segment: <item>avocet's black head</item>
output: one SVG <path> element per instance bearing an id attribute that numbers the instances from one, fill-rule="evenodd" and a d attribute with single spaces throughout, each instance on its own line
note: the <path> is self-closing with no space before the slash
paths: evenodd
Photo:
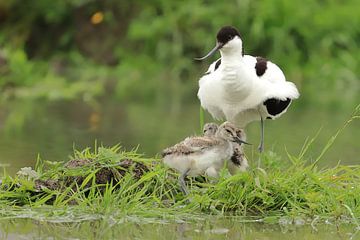
<path id="1" fill-rule="evenodd" d="M 223 46 L 228 42 L 234 38 L 236 36 L 238 36 L 240 39 L 240 34 L 237 29 L 231 26 L 224 26 L 226 27 L 222 27 L 217 34 L 217 42 L 221 44 Z"/>
<path id="2" fill-rule="evenodd" d="M 197 60 L 203 60 L 209 57 L 215 53 L 216 51 L 221 49 L 222 48 L 229 42 L 235 38 L 238 37 L 238 39 L 241 39 L 239 31 L 235 28 L 231 26 L 223 26 L 218 32 L 216 38 L 217 38 L 217 42 L 215 47 L 205 56 L 200 58 L 194 58 Z M 242 44 L 241 47 L 242 49 Z"/>

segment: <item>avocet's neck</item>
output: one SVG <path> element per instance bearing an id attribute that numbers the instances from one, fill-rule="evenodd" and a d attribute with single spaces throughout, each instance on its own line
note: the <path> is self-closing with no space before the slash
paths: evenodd
<path id="1" fill-rule="evenodd" d="M 229 64 L 241 61 L 243 56 L 243 49 L 242 42 L 240 38 L 237 37 L 230 41 L 226 44 L 220 49 L 221 57 L 222 64 Z"/>
<path id="2" fill-rule="evenodd" d="M 236 51 L 228 52 L 220 51 L 221 55 L 221 63 L 225 65 L 231 65 L 233 63 L 237 63 L 241 61 L 242 61 L 243 55 L 242 56 L 242 51 Z"/>

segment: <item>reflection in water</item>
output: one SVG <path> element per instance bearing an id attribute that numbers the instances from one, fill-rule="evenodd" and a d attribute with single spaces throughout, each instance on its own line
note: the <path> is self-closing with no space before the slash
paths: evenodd
<path id="1" fill-rule="evenodd" d="M 53 223 L 42 221 L 20 219 L 6 220 L 0 220 L 0 239 L 45 239 L 49 238 L 62 239 L 167 239 L 237 239 L 289 239 L 298 240 L 302 239 L 311 240 L 344 239 L 357 239 L 359 236 L 354 225 L 346 224 L 341 224 L 337 226 L 333 224 L 319 224 L 314 228 L 309 225 L 285 225 L 258 223 L 244 223 L 244 219 L 234 218 L 228 218 L 206 219 L 194 222 L 180 223 L 167 222 L 161 223 L 148 223 L 128 221 L 124 220 L 116 221 L 110 217 L 97 221 L 87 221 L 76 223 L 64 222 L 66 223 Z"/>
<path id="2" fill-rule="evenodd" d="M 123 103 L 111 101 L 101 103 L 92 107 L 80 102 L 67 102 L 49 103 L 30 101 L 8 103 L 0 108 L 0 164 L 11 164 L 6 170 L 13 175 L 20 167 L 34 166 L 38 153 L 44 160 L 59 161 L 67 160 L 72 153 L 74 147 L 78 149 L 94 146 L 95 142 L 109 146 L 119 143 L 129 150 L 138 147 L 138 151 L 150 157 L 158 153 L 164 148 L 178 142 L 187 136 L 199 133 L 199 106 L 190 104 L 182 106 L 176 111 L 169 111 L 166 105 L 140 103 Z M 319 111 L 315 109 L 300 109 L 295 103 L 286 115 L 275 121 L 266 121 L 266 127 L 265 146 L 267 150 L 272 150 L 285 159 L 286 155 L 285 145 L 288 152 L 295 155 L 299 153 L 306 138 L 314 136 L 318 130 L 322 128 L 318 138 L 310 149 L 307 158 L 316 158 L 325 144 L 336 131 L 350 116 L 351 110 L 339 112 L 329 111 Z M 358 163 L 360 152 L 359 144 L 360 124 L 358 120 L 352 123 L 339 137 L 333 146 L 325 156 L 321 164 L 326 165 L 335 165 L 340 159 L 343 164 L 353 164 Z M 247 152 L 251 164 L 251 159 L 257 159 L 256 145 L 259 140 L 259 124 L 256 122 L 251 124 L 247 130 L 247 138 L 249 142 L 253 143 L 253 147 L 247 147 Z M 206 115 L 207 121 L 213 121 L 209 115 Z"/>

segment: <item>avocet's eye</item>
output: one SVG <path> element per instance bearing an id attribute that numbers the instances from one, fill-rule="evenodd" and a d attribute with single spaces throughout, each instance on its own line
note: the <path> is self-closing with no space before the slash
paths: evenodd
<path id="1" fill-rule="evenodd" d="M 232 134 L 232 132 L 230 130 L 226 129 L 227 133 Z"/>

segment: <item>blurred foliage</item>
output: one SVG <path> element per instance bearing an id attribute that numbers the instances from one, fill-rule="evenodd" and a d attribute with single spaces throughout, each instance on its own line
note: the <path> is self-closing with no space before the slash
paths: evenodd
<path id="1" fill-rule="evenodd" d="M 265 56 L 280 66 L 284 71 L 288 79 L 296 83 L 302 94 L 302 106 L 314 102 L 323 106 L 339 107 L 349 102 L 359 101 L 360 93 L 359 69 L 360 57 L 360 6 L 357 0 L 305 0 L 301 1 L 271 0 L 252 1 L 248 0 L 218 1 L 191 0 L 177 1 L 153 0 L 126 1 L 108 0 L 36 0 L 0 0 L 0 86 L 2 99 L 14 97 L 54 99 L 83 99 L 88 102 L 97 97 L 108 96 L 134 101 L 154 101 L 164 104 L 169 104 L 176 109 L 177 105 L 185 101 L 196 101 L 197 80 L 211 62 L 195 63 L 193 58 L 202 55 L 214 46 L 216 33 L 222 25 L 234 25 L 241 31 L 246 54 Z"/>

